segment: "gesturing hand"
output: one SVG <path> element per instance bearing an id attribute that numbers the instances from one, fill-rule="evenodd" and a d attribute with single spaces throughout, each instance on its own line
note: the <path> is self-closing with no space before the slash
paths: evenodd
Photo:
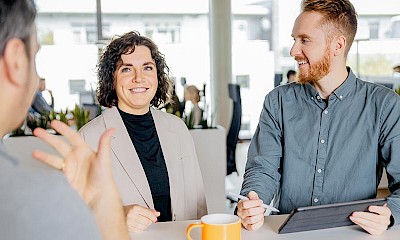
<path id="1" fill-rule="evenodd" d="M 160 212 L 156 211 L 156 210 L 143 207 L 139 205 L 129 205 L 124 207 L 128 229 L 131 232 L 142 232 L 148 228 L 151 224 L 157 222 L 157 217 L 160 216 Z"/>
<path id="2" fill-rule="evenodd" d="M 68 126 L 60 121 L 55 120 L 51 122 L 51 127 L 64 136 L 70 143 L 70 144 L 59 137 L 48 133 L 39 127 L 34 130 L 34 135 L 43 140 L 53 147 L 61 154 L 62 158 L 58 156 L 40 151 L 33 151 L 33 157 L 44 162 L 55 168 L 60 169 L 64 173 L 70 184 L 80 195 L 89 206 L 103 190 L 115 188 L 111 170 L 110 149 L 110 138 L 115 130 L 109 130 L 104 133 L 100 139 L 98 152 L 94 152 L 84 141 L 79 135 Z"/>
<path id="3" fill-rule="evenodd" d="M 54 129 L 65 137 L 70 142 L 68 143 L 59 137 L 48 133 L 45 130 L 38 128 L 34 130 L 34 135 L 43 140 L 56 149 L 61 155 L 61 157 L 40 151 L 34 151 L 33 156 L 37 159 L 46 163 L 53 167 L 62 171 L 72 187 L 76 190 L 91 209 L 99 226 L 103 239 L 108 240 L 118 239 L 121 240 L 129 238 L 121 201 L 112 176 L 110 148 L 110 138 L 115 130 L 107 130 L 101 137 L 99 143 L 98 151 L 94 152 L 84 141 L 79 134 L 74 131 L 68 126 L 60 121 L 55 120 L 50 123 Z"/>

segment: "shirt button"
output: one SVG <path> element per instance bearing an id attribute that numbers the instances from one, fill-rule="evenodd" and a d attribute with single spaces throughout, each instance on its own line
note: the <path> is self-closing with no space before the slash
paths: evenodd
<path id="1" fill-rule="evenodd" d="M 325 140 L 321 139 L 320 141 L 323 145 L 325 142 Z"/>
<path id="2" fill-rule="evenodd" d="M 318 169 L 317 172 L 320 173 L 323 171 L 320 169 Z"/>
<path id="3" fill-rule="evenodd" d="M 319 101 L 321 99 L 319 95 L 316 96 L 316 97 Z"/>
<path id="4" fill-rule="evenodd" d="M 318 198 L 314 198 L 314 202 L 317 203 L 319 201 Z"/>
<path id="5" fill-rule="evenodd" d="M 344 97 L 341 95 L 338 97 L 341 99 Z"/>
<path id="6" fill-rule="evenodd" d="M 328 114 L 328 110 L 326 110 L 325 109 L 324 114 Z"/>
<path id="7" fill-rule="evenodd" d="M 315 97 L 311 97 L 311 100 L 315 99 L 313 98 Z"/>

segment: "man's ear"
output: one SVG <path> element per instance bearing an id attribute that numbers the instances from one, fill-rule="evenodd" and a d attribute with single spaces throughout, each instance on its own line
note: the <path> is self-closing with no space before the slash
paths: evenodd
<path id="1" fill-rule="evenodd" d="M 345 52 L 347 43 L 347 39 L 342 35 L 340 36 L 338 36 L 336 40 L 335 45 L 334 55 L 336 56 L 341 55 L 345 55 Z"/>
<path id="2" fill-rule="evenodd" d="M 17 86 L 24 85 L 24 81 L 26 81 L 28 70 L 29 64 L 29 60 L 27 54 L 26 47 L 24 43 L 21 39 L 15 38 L 11 38 L 5 46 L 3 58 L 5 69 L 5 73 L 9 80 L 10 84 L 17 85 Z"/>

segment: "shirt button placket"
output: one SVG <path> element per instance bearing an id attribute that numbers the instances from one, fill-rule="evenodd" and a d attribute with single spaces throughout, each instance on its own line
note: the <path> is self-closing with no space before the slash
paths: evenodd
<path id="1" fill-rule="evenodd" d="M 312 205 L 321 205 L 320 198 L 323 194 L 323 187 L 322 189 L 324 178 L 324 174 L 323 167 L 325 166 L 326 158 L 328 130 L 329 122 L 329 111 L 330 110 L 326 109 L 321 112 L 321 126 L 319 136 L 319 140 L 317 158 L 314 181 L 313 195 L 312 200 Z"/>

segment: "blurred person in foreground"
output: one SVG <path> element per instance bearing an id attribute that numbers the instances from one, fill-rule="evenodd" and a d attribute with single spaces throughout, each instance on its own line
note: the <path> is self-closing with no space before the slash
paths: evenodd
<path id="1" fill-rule="evenodd" d="M 383 169 L 386 169 L 391 194 L 385 206 L 369 206 L 369 212 L 355 212 L 348 218 L 371 234 L 379 234 L 400 221 L 400 96 L 383 86 L 359 80 L 346 65 L 346 58 L 357 31 L 357 15 L 353 6 L 349 0 L 303 0 L 301 4 L 302 11 L 295 21 L 292 33 L 294 41 L 291 54 L 297 62 L 299 70 L 297 83 L 280 86 L 268 93 L 265 99 L 258 126 L 249 148 L 248 157 L 241 194 L 247 196 L 252 200 L 238 202 L 237 213 L 246 229 L 253 230 L 260 228 L 264 221 L 262 202 L 269 203 L 275 197 L 279 204 L 278 208 L 283 214 L 288 213 L 297 207 L 308 206 L 375 198 Z"/>
<path id="2" fill-rule="evenodd" d="M 121 36 L 114 38 L 104 51 L 98 63 L 98 71 L 99 85 L 97 91 L 98 102 L 107 109 L 99 116 L 84 126 L 79 132 L 94 149 L 100 137 L 100 133 L 110 128 L 115 128 L 111 143 L 113 171 L 123 202 L 129 231 L 136 232 L 144 231 L 151 224 L 157 222 L 194 219 L 198 219 L 207 213 L 203 182 L 192 137 L 183 121 L 174 115 L 154 109 L 166 103 L 171 94 L 172 87 L 168 68 L 163 55 L 158 50 L 157 46 L 148 38 L 141 36 L 136 32 L 129 32 Z"/>
<path id="3" fill-rule="evenodd" d="M 18 159 L 6 150 L 2 141 L 0 145 L 0 230 L 2 239 L 33 239 L 37 240 L 72 239 L 130 239 L 124 221 L 122 205 L 112 176 L 110 159 L 109 144 L 112 130 L 105 133 L 100 140 L 98 152 L 93 152 L 83 141 L 78 134 L 60 122 L 56 121 L 51 125 L 67 139 L 69 143 L 47 133 L 42 129 L 35 130 L 34 134 L 49 144 L 59 151 L 60 156 L 55 156 L 39 151 L 33 152 L 34 157 L 52 166 L 51 168 L 45 164 L 34 165 L 27 159 Z M 0 0 L 0 101 L 1 105 L 0 124 L 0 137 L 19 126 L 24 119 L 32 101 L 39 82 L 36 71 L 35 56 L 39 48 L 36 37 L 36 29 L 34 23 L 36 11 L 33 1 L 29 0 Z"/>

